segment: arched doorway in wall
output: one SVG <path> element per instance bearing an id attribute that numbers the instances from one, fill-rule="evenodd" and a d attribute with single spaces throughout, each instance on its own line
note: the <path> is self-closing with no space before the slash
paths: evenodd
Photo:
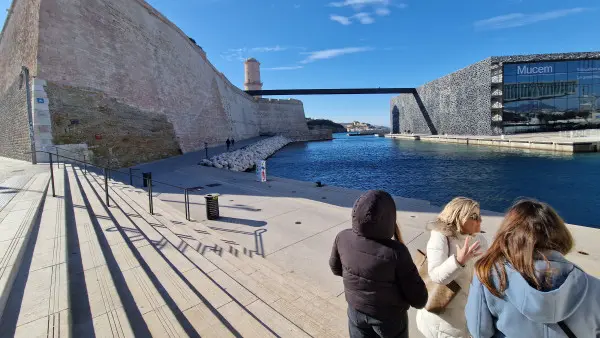
<path id="1" fill-rule="evenodd" d="M 400 132 L 399 110 L 398 108 L 395 104 L 392 110 L 392 134 L 399 134 Z"/>

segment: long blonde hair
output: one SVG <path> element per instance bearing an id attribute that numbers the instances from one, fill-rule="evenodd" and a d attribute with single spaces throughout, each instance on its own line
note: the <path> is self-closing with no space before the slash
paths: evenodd
<path id="1" fill-rule="evenodd" d="M 462 232 L 462 226 L 468 219 L 480 209 L 479 203 L 470 198 L 462 197 L 456 197 L 447 204 L 445 206 L 441 213 L 437 216 L 436 220 L 430 225 L 430 229 L 438 231 L 448 237 L 455 237 Z"/>
<path id="2" fill-rule="evenodd" d="M 509 209 L 492 244 L 486 253 L 478 261 L 475 266 L 477 277 L 487 289 L 497 297 L 501 297 L 508 286 L 507 275 L 504 263 L 507 262 L 526 279 L 531 286 L 541 291 L 550 283 L 536 276 L 535 263 L 536 259 L 544 259 L 549 264 L 544 252 L 550 250 L 558 251 L 565 256 L 572 249 L 574 244 L 573 237 L 562 219 L 553 208 L 547 204 L 533 200 L 521 200 Z M 494 275 L 498 277 L 498 283 L 494 283 Z"/>

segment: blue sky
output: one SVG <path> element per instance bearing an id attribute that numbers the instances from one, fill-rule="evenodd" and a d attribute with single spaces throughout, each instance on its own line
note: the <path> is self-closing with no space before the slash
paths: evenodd
<path id="1" fill-rule="evenodd" d="M 264 89 L 301 88 L 410 87 L 419 85 L 493 55 L 499 55 L 600 50 L 600 3 L 596 0 L 458 0 L 252 0 L 146 0 L 192 37 L 206 51 L 210 61 L 236 85 L 242 88 L 244 79 L 242 58 L 255 56 L 261 63 Z M 302 96 L 307 117 L 332 119 L 339 122 L 357 120 L 385 125 L 389 125 L 389 101 L 392 95 L 357 95 L 351 96 Z M 10 6 L 10 0 L 0 0 L 6 9 Z"/>

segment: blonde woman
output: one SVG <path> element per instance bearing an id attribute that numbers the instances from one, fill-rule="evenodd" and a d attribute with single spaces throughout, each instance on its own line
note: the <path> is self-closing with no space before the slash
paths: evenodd
<path id="1" fill-rule="evenodd" d="M 484 237 L 479 234 L 482 221 L 479 204 L 474 200 L 463 197 L 456 197 L 446 205 L 433 224 L 431 235 L 427 245 L 428 273 L 433 282 L 446 285 L 454 281 L 462 288 L 441 314 L 432 313 L 424 309 L 418 310 L 416 320 L 419 331 L 427 338 L 456 337 L 469 337 L 464 313 L 474 269 L 474 258 L 487 249 L 487 243 Z"/>

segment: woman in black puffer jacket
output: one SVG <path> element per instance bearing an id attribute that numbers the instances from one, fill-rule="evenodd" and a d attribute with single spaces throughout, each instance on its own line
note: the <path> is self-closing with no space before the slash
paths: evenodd
<path id="1" fill-rule="evenodd" d="M 410 307 L 423 308 L 427 301 L 427 290 L 421 278 L 406 246 L 400 241 L 392 239 L 395 233 L 396 223 L 396 208 L 394 200 L 387 192 L 370 190 L 355 202 L 352 212 L 352 228 L 341 231 L 336 237 L 329 263 L 332 271 L 335 275 L 343 277 L 346 299 L 349 305 L 348 310 L 350 337 L 408 337 L 408 322 L 407 311 Z"/>

